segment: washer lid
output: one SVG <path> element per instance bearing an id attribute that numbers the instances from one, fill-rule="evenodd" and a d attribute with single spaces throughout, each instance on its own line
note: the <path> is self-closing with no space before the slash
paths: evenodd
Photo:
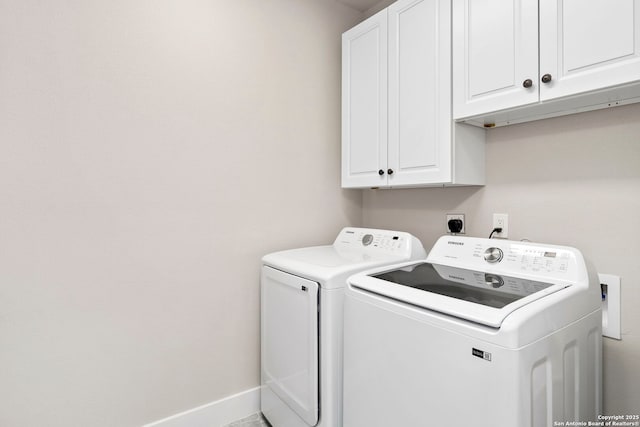
<path id="1" fill-rule="evenodd" d="M 361 275 L 352 280 L 351 284 L 355 287 L 410 304 L 489 326 L 499 328 L 506 317 L 515 310 L 523 306 L 568 286 L 569 285 L 536 281 L 527 279 L 422 262 L 397 269 L 367 276 Z"/>

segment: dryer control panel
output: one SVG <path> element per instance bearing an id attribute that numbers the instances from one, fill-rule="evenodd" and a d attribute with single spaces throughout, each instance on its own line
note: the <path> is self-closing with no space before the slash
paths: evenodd
<path id="1" fill-rule="evenodd" d="M 405 257 L 426 257 L 426 252 L 419 240 L 410 234 L 405 232 L 363 228 L 345 227 L 339 234 L 333 244 L 338 250 L 356 251 L 373 255 L 377 253 L 382 254 L 393 254 Z"/>

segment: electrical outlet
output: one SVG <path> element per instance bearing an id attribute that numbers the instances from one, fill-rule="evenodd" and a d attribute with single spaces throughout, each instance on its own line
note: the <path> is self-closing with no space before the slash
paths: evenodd
<path id="1" fill-rule="evenodd" d="M 453 234 L 465 234 L 465 214 L 446 214 L 446 232 Z M 460 222 L 456 221 L 462 221 Z"/>
<path id="2" fill-rule="evenodd" d="M 502 230 L 501 232 L 497 232 L 493 233 L 493 236 L 499 238 L 508 238 L 508 214 L 505 213 L 501 214 L 493 213 L 493 229 L 497 228 L 501 228 Z"/>

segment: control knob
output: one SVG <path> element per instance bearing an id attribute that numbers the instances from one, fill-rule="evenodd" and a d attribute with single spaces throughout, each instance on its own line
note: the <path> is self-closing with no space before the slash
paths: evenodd
<path id="1" fill-rule="evenodd" d="M 496 263 L 501 261 L 503 257 L 503 251 L 499 248 L 495 247 L 491 247 L 486 250 L 484 254 L 484 258 L 486 262 L 492 263 Z"/>
<path id="2" fill-rule="evenodd" d="M 371 234 L 365 234 L 362 238 L 362 242 L 363 246 L 367 246 L 371 244 L 373 241 L 373 235 Z"/>

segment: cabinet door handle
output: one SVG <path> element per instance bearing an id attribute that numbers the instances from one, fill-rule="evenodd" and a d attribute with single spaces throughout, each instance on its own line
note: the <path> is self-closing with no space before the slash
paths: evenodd
<path id="1" fill-rule="evenodd" d="M 387 171 L 388 175 L 391 175 L 395 172 L 391 169 L 388 169 Z"/>
<path id="2" fill-rule="evenodd" d="M 383 173 L 385 173 L 383 169 L 380 169 L 378 172 L 378 174 L 381 176 L 385 174 Z"/>
<path id="3" fill-rule="evenodd" d="M 544 83 L 548 83 L 552 80 L 552 76 L 549 74 L 544 74 L 541 79 L 542 82 Z"/>
<path id="4" fill-rule="evenodd" d="M 530 79 L 526 79 L 525 81 L 524 79 L 523 86 L 524 88 L 528 88 L 532 87 L 533 83 L 534 82 Z"/>

